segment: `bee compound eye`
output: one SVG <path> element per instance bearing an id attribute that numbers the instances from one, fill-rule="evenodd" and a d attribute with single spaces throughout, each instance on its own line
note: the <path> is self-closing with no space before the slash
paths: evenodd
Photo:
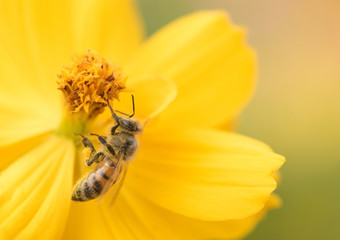
<path id="1" fill-rule="evenodd" d="M 125 129 L 129 131 L 135 131 L 136 127 L 134 123 L 130 121 L 126 120 L 122 121 L 122 124 Z"/>

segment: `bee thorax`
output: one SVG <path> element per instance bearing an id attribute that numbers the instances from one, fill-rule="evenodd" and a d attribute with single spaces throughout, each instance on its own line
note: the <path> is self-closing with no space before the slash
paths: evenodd
<path id="1" fill-rule="evenodd" d="M 134 155 L 137 149 L 138 145 L 138 143 L 134 135 L 126 132 L 120 132 L 110 138 L 110 142 L 111 144 L 114 148 L 116 153 L 120 152 L 121 151 L 123 155 L 123 159 L 126 161 L 130 160 Z"/>

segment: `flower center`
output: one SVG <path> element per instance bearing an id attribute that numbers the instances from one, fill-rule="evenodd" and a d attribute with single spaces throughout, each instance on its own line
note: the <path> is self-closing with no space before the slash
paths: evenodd
<path id="1" fill-rule="evenodd" d="M 59 90 L 63 92 L 68 108 L 72 112 L 80 112 L 84 111 L 92 118 L 103 112 L 106 105 L 106 99 L 112 100 L 117 99 L 118 101 L 119 93 L 120 92 L 125 89 L 125 84 L 127 77 L 122 72 L 118 65 L 111 64 L 109 60 L 100 56 L 94 51 L 89 50 L 86 54 L 75 56 L 71 64 L 62 68 L 61 73 L 57 75 L 59 79 L 57 82 Z"/>
<path id="2" fill-rule="evenodd" d="M 64 135 L 70 136 L 75 132 L 80 133 L 85 131 L 87 122 L 95 117 L 104 111 L 107 104 L 106 99 L 110 100 L 119 99 L 119 92 L 126 90 L 125 84 L 127 79 L 127 77 L 118 65 L 111 64 L 109 60 L 99 55 L 95 52 L 89 49 L 84 55 L 75 55 L 70 65 L 63 67 L 58 75 L 58 89 L 62 91 L 67 107 L 66 106 L 67 113 L 60 126 L 58 132 Z"/>

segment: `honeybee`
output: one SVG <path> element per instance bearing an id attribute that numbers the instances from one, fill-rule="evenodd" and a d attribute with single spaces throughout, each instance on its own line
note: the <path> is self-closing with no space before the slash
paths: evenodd
<path id="1" fill-rule="evenodd" d="M 130 115 L 117 111 L 127 116 L 117 116 L 110 104 L 109 100 L 106 100 L 115 123 L 107 137 L 92 133 L 89 134 L 92 135 L 97 136 L 102 148 L 100 151 L 96 151 L 91 141 L 86 137 L 81 134 L 74 134 L 82 137 L 82 142 L 84 149 L 90 152 L 88 159 L 86 161 L 87 166 L 91 166 L 94 162 L 98 163 L 96 169 L 91 172 L 78 183 L 74 187 L 72 197 L 72 201 L 88 201 L 97 198 L 99 202 L 111 187 L 113 196 L 112 195 L 111 205 L 116 197 L 124 181 L 128 165 L 136 152 L 138 145 L 135 135 L 141 133 L 143 129 L 141 124 L 137 120 L 131 119 L 135 113 L 134 96 L 132 96 L 133 113 Z"/>

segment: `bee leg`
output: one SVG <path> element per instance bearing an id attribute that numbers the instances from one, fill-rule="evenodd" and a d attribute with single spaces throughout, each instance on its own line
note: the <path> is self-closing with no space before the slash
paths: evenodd
<path id="1" fill-rule="evenodd" d="M 88 138 L 81 134 L 78 134 L 74 133 L 74 135 L 79 136 L 83 137 L 82 138 L 82 143 L 84 147 L 85 148 L 89 148 L 91 149 L 91 153 L 94 153 L 95 151 L 95 149 L 92 143 Z"/>
<path id="2" fill-rule="evenodd" d="M 104 157 L 104 153 L 103 152 L 99 152 L 95 154 L 91 159 L 87 159 L 86 162 L 87 166 L 90 166 L 94 163 L 92 162 L 97 162 L 97 163 L 101 161 L 99 160 L 103 155 Z"/>
<path id="3" fill-rule="evenodd" d="M 112 127 L 111 130 L 111 135 L 115 135 L 116 133 L 115 134 L 116 129 L 120 126 L 118 125 L 116 125 Z"/>
<path id="4" fill-rule="evenodd" d="M 97 134 L 91 133 L 90 134 L 90 135 L 94 135 L 98 137 L 98 139 L 100 142 L 101 143 L 105 146 L 112 155 L 115 156 L 115 152 L 112 146 L 109 144 L 107 142 L 103 137 Z"/>
<path id="5" fill-rule="evenodd" d="M 107 103 L 108 106 L 111 112 L 113 118 L 119 127 L 120 124 L 118 116 L 117 116 L 112 108 L 108 99 L 106 99 Z"/>
<path id="6" fill-rule="evenodd" d="M 99 159 L 104 154 L 101 152 L 96 153 L 96 151 L 92 143 L 88 138 L 81 134 L 74 134 L 78 136 L 78 135 L 82 137 L 82 141 L 84 148 L 90 148 L 91 152 L 89 157 L 90 158 L 86 160 L 87 167 L 93 164 L 93 162 L 99 162 L 98 158 Z"/>

